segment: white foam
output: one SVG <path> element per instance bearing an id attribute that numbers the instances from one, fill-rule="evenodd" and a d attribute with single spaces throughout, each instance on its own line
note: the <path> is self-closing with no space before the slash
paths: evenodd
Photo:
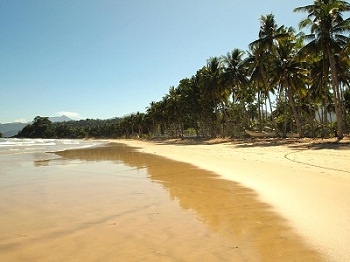
<path id="1" fill-rule="evenodd" d="M 89 141 L 85 140 L 53 139 L 29 139 L 7 138 L 0 138 L 0 154 L 7 154 L 20 153 L 46 152 L 52 152 L 72 149 L 79 148 L 85 148 L 94 146 L 99 144 L 99 142 L 89 140 Z"/>
<path id="2" fill-rule="evenodd" d="M 0 147 L 10 147 L 15 145 L 15 143 L 8 141 L 4 142 L 0 142 Z"/>

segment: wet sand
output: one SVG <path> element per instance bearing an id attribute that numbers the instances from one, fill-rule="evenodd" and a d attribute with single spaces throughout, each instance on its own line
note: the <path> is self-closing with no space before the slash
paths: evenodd
<path id="1" fill-rule="evenodd" d="M 325 261 L 324 257 L 295 232 L 286 220 L 276 213 L 273 207 L 260 199 L 254 191 L 235 182 L 223 179 L 213 172 L 203 170 L 193 165 L 178 162 L 151 154 L 145 154 L 119 144 L 115 144 L 110 146 L 60 152 L 57 158 L 51 156 L 45 161 L 22 161 L 16 166 L 0 167 L 0 261 L 196 261 L 200 260 L 211 261 Z"/>
<path id="2" fill-rule="evenodd" d="M 193 164 L 204 169 L 215 172 L 225 179 L 238 182 L 242 186 L 252 189 L 257 193 L 257 199 L 270 205 L 272 210 L 285 219 L 290 227 L 296 232 L 311 246 L 326 257 L 327 261 L 350 261 L 350 254 L 348 246 L 350 239 L 350 140 L 348 138 L 341 141 L 331 140 L 301 140 L 285 139 L 279 140 L 273 139 L 244 141 L 226 140 L 212 140 L 208 141 L 186 140 L 151 141 L 129 140 L 119 140 L 117 141 L 137 148 L 141 152 L 146 152 Z"/>

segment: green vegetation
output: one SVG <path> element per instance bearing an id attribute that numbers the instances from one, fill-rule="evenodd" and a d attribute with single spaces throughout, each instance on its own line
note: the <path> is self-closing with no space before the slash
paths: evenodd
<path id="1" fill-rule="evenodd" d="M 54 136 L 54 128 L 52 122 L 47 118 L 49 117 L 42 117 L 38 116 L 34 118 L 34 120 L 33 124 L 30 124 L 24 127 L 18 134 L 19 137 L 40 138 L 50 138 Z"/>
<path id="2" fill-rule="evenodd" d="M 322 137 L 337 136 L 341 139 L 349 131 L 350 115 L 350 93 L 349 89 L 350 71 L 350 18 L 343 18 L 343 14 L 350 11 L 350 4 L 344 1 L 334 0 L 315 0 L 313 4 L 296 8 L 294 12 L 305 12 L 306 18 L 300 22 L 300 29 L 309 28 L 310 32 L 296 32 L 295 29 L 277 25 L 272 14 L 260 17 L 261 24 L 257 39 L 250 44 L 248 51 L 235 49 L 224 56 L 209 58 L 206 65 L 201 68 L 192 76 L 180 80 L 178 86 L 169 88 L 169 92 L 158 102 L 151 102 L 145 113 L 138 113 L 112 120 L 86 120 L 61 123 L 49 123 L 48 119 L 37 117 L 32 125 L 25 127 L 18 135 L 28 137 L 68 137 L 72 138 L 93 137 L 182 137 L 186 136 L 209 137 L 240 137 L 245 136 L 244 130 L 275 130 L 279 136 L 284 137 L 289 133 L 297 133 L 299 137 Z"/>
<path id="3" fill-rule="evenodd" d="M 34 118 L 33 123 L 26 126 L 18 133 L 17 137 L 38 138 L 81 138 L 94 137 L 98 138 L 107 137 L 120 137 L 122 133 L 117 133 L 116 125 L 117 119 L 107 120 L 95 120 L 89 119 L 77 121 L 73 121 L 56 123 L 52 123 L 47 117 L 42 117 L 38 116 Z"/>

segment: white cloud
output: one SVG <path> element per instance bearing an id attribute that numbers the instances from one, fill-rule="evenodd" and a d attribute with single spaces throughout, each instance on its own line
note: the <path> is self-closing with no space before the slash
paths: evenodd
<path id="1" fill-rule="evenodd" d="M 28 121 L 26 119 L 22 118 L 18 119 L 17 119 L 13 122 L 27 123 Z"/>
<path id="2" fill-rule="evenodd" d="M 70 118 L 75 119 L 80 119 L 82 118 L 79 113 L 75 112 L 61 111 L 56 113 L 59 115 L 64 115 Z"/>

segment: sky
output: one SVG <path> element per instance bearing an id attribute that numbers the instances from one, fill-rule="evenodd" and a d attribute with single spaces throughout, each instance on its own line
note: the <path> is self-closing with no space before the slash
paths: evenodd
<path id="1" fill-rule="evenodd" d="M 107 119 L 145 111 L 152 101 L 160 101 L 172 85 L 176 87 L 181 79 L 190 77 L 206 64 L 209 57 L 222 56 L 236 48 L 247 50 L 249 43 L 257 39 L 260 25 L 259 16 L 273 13 L 277 24 L 298 29 L 298 24 L 307 14 L 293 13 L 295 7 L 313 4 L 313 0 L 214 0 L 47 0 L 0 0 L 0 123 L 32 121 L 35 116 L 56 116 L 65 115 L 73 119 Z"/>

